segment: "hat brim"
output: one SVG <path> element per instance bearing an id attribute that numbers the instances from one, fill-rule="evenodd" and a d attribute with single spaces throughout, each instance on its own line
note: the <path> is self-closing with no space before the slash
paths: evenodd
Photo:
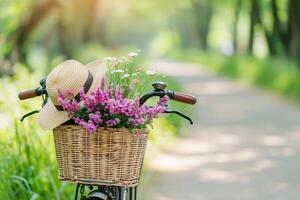
<path id="1" fill-rule="evenodd" d="M 41 128 L 46 129 L 46 130 L 53 129 L 70 119 L 67 112 L 63 111 L 58 111 L 54 105 L 50 98 L 49 97 L 47 102 L 38 113 L 37 120 Z M 90 88 L 87 93 L 88 94 L 97 89 L 100 85 L 101 79 L 104 77 L 105 73 L 105 67 L 102 61 L 101 60 L 97 60 L 92 62 L 85 65 L 93 76 L 93 82 Z"/>

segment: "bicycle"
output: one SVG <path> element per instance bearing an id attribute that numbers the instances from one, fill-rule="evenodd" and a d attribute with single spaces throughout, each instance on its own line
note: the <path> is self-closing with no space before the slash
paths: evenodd
<path id="1" fill-rule="evenodd" d="M 137 186 L 133 187 L 113 186 L 107 185 L 104 183 L 99 183 L 98 185 L 82 183 L 77 183 L 75 194 L 75 200 L 78 200 L 79 197 L 82 200 L 137 200 Z M 191 104 L 195 104 L 197 100 L 194 96 L 187 94 L 182 93 L 169 90 L 165 90 L 167 85 L 162 81 L 158 81 L 152 84 L 153 90 L 146 93 L 140 99 L 140 105 L 142 105 L 148 100 L 153 97 L 157 97 L 161 98 L 166 95 L 171 99 L 182 103 Z M 20 100 L 29 99 L 34 97 L 41 96 L 43 101 L 42 105 L 46 105 L 48 96 L 46 88 L 46 77 L 40 81 L 40 85 L 38 88 L 21 92 L 20 92 L 18 96 Z M 193 125 L 193 122 L 191 118 L 184 114 L 180 112 L 175 110 L 170 110 L 166 105 L 164 113 L 169 114 L 175 114 L 187 120 Z M 22 121 L 29 116 L 39 112 L 37 109 L 24 115 L 20 120 Z M 72 123 L 68 121 L 65 124 Z M 88 193 L 86 191 L 88 187 Z"/>

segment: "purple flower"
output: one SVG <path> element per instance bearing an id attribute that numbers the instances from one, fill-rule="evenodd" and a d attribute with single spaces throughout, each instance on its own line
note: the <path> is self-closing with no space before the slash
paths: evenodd
<path id="1" fill-rule="evenodd" d="M 72 99 L 73 100 L 68 100 L 66 99 L 61 91 L 58 91 L 59 94 L 58 101 L 65 111 L 68 111 L 70 116 L 71 116 L 78 110 L 79 106 L 79 105 L 76 101 Z"/>
<path id="2" fill-rule="evenodd" d="M 164 112 L 166 106 L 169 99 L 168 95 L 163 97 L 153 106 L 144 105 L 140 106 L 139 101 L 139 97 L 135 97 L 134 99 L 128 99 L 124 98 L 122 89 L 119 85 L 114 87 L 111 81 L 107 89 L 105 86 L 105 81 L 103 78 L 101 81 L 100 87 L 89 94 L 91 95 L 85 94 L 83 90 L 81 90 L 79 92 L 81 102 L 79 103 L 73 99 L 69 100 L 64 96 L 63 92 L 58 91 L 59 96 L 58 101 L 66 112 L 67 111 L 69 116 L 71 116 L 75 123 L 86 129 L 88 133 L 92 133 L 96 131 L 97 127 L 103 126 L 114 127 L 120 127 L 121 120 L 125 127 L 136 128 L 144 127 L 151 122 L 153 118 L 158 117 L 159 114 Z M 71 93 L 70 91 L 66 95 L 70 97 Z M 113 87 L 115 89 L 113 95 Z"/>
<path id="3" fill-rule="evenodd" d="M 91 113 L 89 114 L 89 118 L 91 121 L 93 123 L 97 125 L 100 123 L 102 123 L 103 120 L 101 118 L 101 114 L 98 112 L 97 114 Z"/>
<path id="4" fill-rule="evenodd" d="M 122 100 L 123 99 L 122 88 L 118 87 L 116 87 L 115 92 L 115 98 L 118 100 Z"/>
<path id="5" fill-rule="evenodd" d="M 111 119 L 107 121 L 106 122 L 107 126 L 112 127 L 113 127 L 119 124 L 120 123 L 120 119 L 118 118 L 114 118 L 116 119 Z"/>
<path id="6" fill-rule="evenodd" d="M 162 106 L 166 106 L 170 98 L 166 95 L 162 97 L 162 99 L 161 97 L 157 103 L 158 105 Z"/>
<path id="7" fill-rule="evenodd" d="M 83 103 L 84 107 L 89 111 L 87 112 L 92 112 L 95 107 L 97 102 L 96 101 L 95 96 L 95 92 L 94 92 L 89 96 L 86 95 L 83 90 L 80 90 L 79 95 L 80 93 L 80 98 Z"/>
<path id="8" fill-rule="evenodd" d="M 93 123 L 89 123 L 82 121 L 79 125 L 83 126 L 88 132 L 88 133 L 92 133 L 96 131 L 97 125 L 96 127 Z"/>
<path id="9" fill-rule="evenodd" d="M 84 120 L 78 117 L 74 117 L 73 119 L 76 124 L 80 125 Z"/>
<path id="10" fill-rule="evenodd" d="M 143 124 L 145 120 L 143 119 L 145 118 L 139 117 L 138 117 L 134 119 L 134 125 L 138 126 Z"/>
<path id="11" fill-rule="evenodd" d="M 107 91 L 109 99 L 110 98 L 112 98 L 113 94 L 113 87 L 112 82 L 110 82 L 109 87 Z"/>
<path id="12" fill-rule="evenodd" d="M 101 80 L 101 84 L 100 88 L 103 92 L 105 89 L 105 79 L 103 77 Z"/>

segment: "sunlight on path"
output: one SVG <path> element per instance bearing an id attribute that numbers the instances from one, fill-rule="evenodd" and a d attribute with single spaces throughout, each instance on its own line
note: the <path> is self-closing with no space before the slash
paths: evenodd
<path id="1" fill-rule="evenodd" d="M 157 173 L 150 188 L 148 189 L 145 200 L 177 200 L 181 199 L 190 200 L 262 200 L 270 199 L 298 200 L 300 193 L 300 107 L 288 103 L 277 97 L 271 96 L 260 91 L 244 87 L 220 77 L 215 76 L 201 70 L 199 66 L 191 64 L 183 64 L 160 60 L 153 62 L 155 69 L 164 74 L 175 77 L 183 84 L 186 91 L 197 96 L 198 100 L 196 108 L 197 119 L 194 119 L 195 125 L 190 128 L 191 135 L 178 139 L 172 148 L 154 158 L 149 169 Z"/>

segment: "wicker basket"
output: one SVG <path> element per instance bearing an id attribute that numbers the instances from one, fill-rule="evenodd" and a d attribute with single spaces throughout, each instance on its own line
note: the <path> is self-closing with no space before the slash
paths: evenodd
<path id="1" fill-rule="evenodd" d="M 126 186 L 130 187 L 138 185 L 141 168 L 146 147 L 148 133 L 146 130 L 138 134 L 139 135 L 130 132 L 126 129 L 104 128 L 98 128 L 95 134 L 88 134 L 86 130 L 77 125 L 61 125 L 53 130 L 56 150 L 56 154 L 59 168 L 59 179 L 63 181 L 88 184 L 103 185 Z"/>

